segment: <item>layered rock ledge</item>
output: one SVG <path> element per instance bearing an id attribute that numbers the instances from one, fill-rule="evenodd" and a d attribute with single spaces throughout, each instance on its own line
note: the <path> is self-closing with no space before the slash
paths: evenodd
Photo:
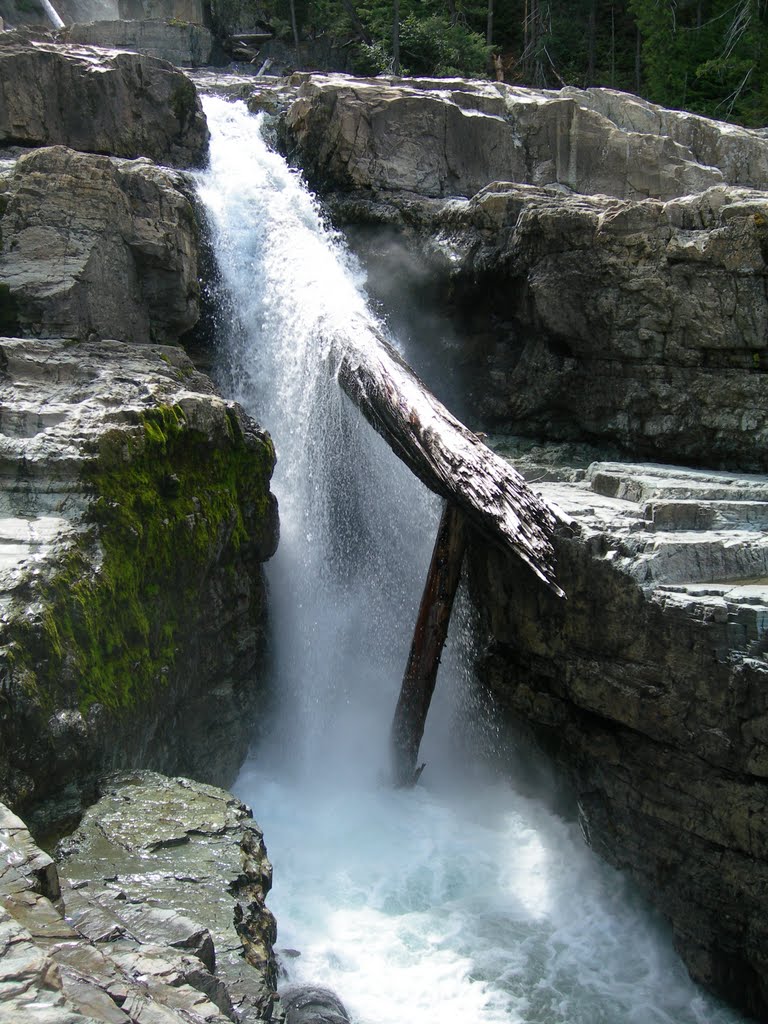
<path id="1" fill-rule="evenodd" d="M 0 341 L 3 392 L 0 473 L 3 478 L 0 578 L 0 795 L 18 811 L 35 808 L 34 827 L 41 829 L 77 813 L 104 770 L 134 766 L 186 774 L 215 783 L 230 782 L 245 754 L 259 701 L 258 670 L 262 649 L 265 597 L 261 563 L 273 553 L 277 540 L 276 505 L 268 490 L 274 455 L 271 441 L 237 406 L 216 396 L 210 383 L 178 348 L 116 342 L 4 339 Z"/>
<path id="2" fill-rule="evenodd" d="M 586 470 L 553 464 L 542 449 L 517 458 L 544 497 L 560 508 L 563 524 L 556 539 L 559 579 L 569 598 L 560 602 L 532 583 L 510 558 L 479 544 L 471 549 L 471 575 L 484 645 L 479 674 L 509 715 L 557 757 L 574 783 L 584 832 L 591 845 L 612 863 L 628 871 L 671 919 L 678 948 L 695 978 L 762 1020 L 768 1006 L 768 783 L 768 659 L 768 478 L 645 465 L 595 463 Z"/>
<path id="3" fill-rule="evenodd" d="M 286 113 L 284 125 L 287 146 L 316 188 L 326 191 L 412 192 L 426 197 L 471 196 L 494 180 L 540 185 L 557 184 L 581 194 L 604 194 L 627 199 L 653 197 L 667 200 L 723 183 L 768 189 L 768 155 L 763 134 L 683 112 L 667 110 L 636 97 L 606 89 L 537 90 L 492 83 L 437 79 L 354 79 L 349 77 L 296 74 L 290 79 L 298 94 Z"/>
<path id="4" fill-rule="evenodd" d="M 151 1021 L 160 1024 L 219 1024 L 282 1020 L 275 992 L 274 920 L 263 902 L 271 884 L 271 870 L 261 834 L 248 809 L 225 791 L 186 780 L 142 772 L 113 777 L 100 801 L 89 810 L 76 833 L 60 846 L 58 868 L 33 842 L 22 821 L 0 804 L 0 945 L 6 952 L 0 960 L 0 1021 L 36 1020 L 48 1024 L 127 1024 Z"/>

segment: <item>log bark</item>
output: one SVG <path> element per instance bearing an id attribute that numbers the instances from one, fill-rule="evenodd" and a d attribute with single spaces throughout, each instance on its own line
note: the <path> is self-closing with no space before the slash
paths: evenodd
<path id="1" fill-rule="evenodd" d="M 392 449 L 429 488 L 460 507 L 474 526 L 490 540 L 514 551 L 553 592 L 564 596 L 555 579 L 554 554 L 551 539 L 556 523 L 555 513 L 527 486 L 521 475 L 483 443 L 481 439 L 455 418 L 431 393 L 379 331 L 360 321 L 344 339 L 343 349 L 338 353 L 338 382 Z"/>
<path id="2" fill-rule="evenodd" d="M 454 503 L 446 502 L 440 523 L 417 619 L 408 661 L 391 729 L 391 759 L 394 784 L 399 787 L 414 786 L 424 766 L 416 767 L 419 749 L 436 681 L 439 664 L 447 633 L 453 604 L 460 577 L 466 542 L 464 515 Z"/>

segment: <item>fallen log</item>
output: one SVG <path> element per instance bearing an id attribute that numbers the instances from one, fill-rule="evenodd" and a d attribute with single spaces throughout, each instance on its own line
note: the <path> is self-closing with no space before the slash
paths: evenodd
<path id="1" fill-rule="evenodd" d="M 416 764 L 462 566 L 468 522 L 493 542 L 510 548 L 554 593 L 564 596 L 555 578 L 554 555 L 551 539 L 556 523 L 552 510 L 529 489 L 522 476 L 449 412 L 425 386 L 378 329 L 360 321 L 345 337 L 338 359 L 337 377 L 340 385 L 393 450 L 428 487 L 446 499 L 418 616 L 408 661 L 390 733 L 393 784 L 413 787 L 421 773 Z"/>
<path id="2" fill-rule="evenodd" d="M 397 787 L 414 786 L 424 766 L 416 768 L 418 753 L 436 681 L 441 654 L 447 635 L 453 603 L 460 578 L 466 542 L 463 514 L 455 504 L 447 502 L 441 518 L 418 614 L 408 661 L 391 729 L 391 762 L 393 781 Z"/>
<path id="3" fill-rule="evenodd" d="M 398 456 L 425 485 L 462 509 L 472 525 L 494 543 L 501 543 L 518 555 L 551 590 L 563 597 L 555 576 L 554 553 L 551 541 L 556 518 L 550 508 L 530 489 L 521 475 L 456 418 L 432 394 L 380 332 L 362 321 L 358 330 L 350 332 L 338 357 L 338 380 L 343 389 Z"/>

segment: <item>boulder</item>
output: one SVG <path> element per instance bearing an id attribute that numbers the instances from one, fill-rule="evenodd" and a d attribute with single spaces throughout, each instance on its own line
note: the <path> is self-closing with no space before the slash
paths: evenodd
<path id="1" fill-rule="evenodd" d="M 130 50 L 167 61 L 177 66 L 196 67 L 211 64 L 214 43 L 213 36 L 209 29 L 197 24 L 174 17 L 167 20 L 156 17 L 151 19 L 123 21 L 119 20 L 108 21 L 103 20 L 82 24 L 76 23 L 69 26 L 58 35 L 66 43 Z"/>
<path id="2" fill-rule="evenodd" d="M 45 38 L 35 40 L 17 32 L 0 34 L 0 145 L 44 146 L 62 145 L 87 152 L 101 153 L 130 158 L 144 156 L 157 162 L 183 167 L 200 165 L 205 159 L 208 141 L 207 124 L 193 83 L 180 71 L 164 61 L 148 56 L 94 47 L 60 44 Z"/>
<path id="3" fill-rule="evenodd" d="M 192 205 L 180 190 L 180 178 L 173 172 L 156 167 L 146 160 L 128 161 L 87 154 L 57 146 L 35 150 L 18 159 L 12 172 L 0 180 L 0 333 L 32 333 L 43 337 L 108 338 L 141 342 L 174 342 L 195 324 L 200 310 L 197 255 L 198 230 Z"/>
<path id="4" fill-rule="evenodd" d="M 33 1020 L 49 1024 L 121 1024 L 149 1020 L 164 1024 L 224 1024 L 282 1020 L 274 988 L 274 919 L 263 903 L 272 877 L 261 833 L 247 808 L 221 789 L 145 772 L 111 778 L 99 803 L 87 813 L 77 832 L 60 846 L 59 870 L 35 844 L 22 821 L 0 804 L 0 942 L 6 954 L 0 960 L 0 1021 Z M 238 929 L 247 919 L 251 932 L 261 934 L 263 961 L 257 961 L 241 944 Z"/>
<path id="5" fill-rule="evenodd" d="M 163 953 L 157 966 L 151 966 L 156 947 L 173 949 L 198 958 L 207 970 L 207 994 L 231 1020 L 269 1020 L 280 1014 L 275 990 L 277 970 L 273 949 L 277 925 L 264 902 L 272 882 L 272 870 L 260 830 L 253 820 L 251 810 L 224 791 L 183 778 L 167 778 L 151 771 L 116 774 L 105 781 L 101 798 L 86 813 L 75 832 L 56 847 L 67 917 L 79 931 L 95 942 L 110 942 L 120 962 L 142 956 L 147 963 L 140 973 L 161 977 Z M 165 985 L 174 981 L 160 977 Z"/>
<path id="6" fill-rule="evenodd" d="M 345 1008 L 333 991 L 319 986 L 306 985 L 289 988 L 281 993 L 281 999 L 285 1012 L 286 1024 L 348 1024 L 350 1019 Z"/>
<path id="7" fill-rule="evenodd" d="M 471 196 L 493 181 L 562 186 L 582 194 L 604 194 L 622 198 L 673 198 L 723 183 L 768 188 L 768 141 L 759 133 L 688 114 L 668 111 L 614 90 L 532 90 L 495 83 L 424 79 L 355 79 L 339 75 L 326 76 L 298 74 L 291 79 L 298 92 L 283 121 L 285 147 L 306 172 L 313 186 L 324 191 L 407 191 L 430 197 Z"/>
<path id="8" fill-rule="evenodd" d="M 511 452 L 545 499 L 559 507 L 563 524 L 556 539 L 559 580 L 569 598 L 561 602 L 533 583 L 511 558 L 485 545 L 473 544 L 469 557 L 471 586 L 480 615 L 480 677 L 523 736 L 533 735 L 560 763 L 575 788 L 584 836 L 598 853 L 631 875 L 671 921 L 677 946 L 694 978 L 761 1020 L 768 1011 L 768 734 L 766 710 L 768 671 L 768 477 L 689 470 L 666 466 L 598 462 L 584 469 L 572 458 L 563 466 L 544 449 L 525 452 Z"/>
<path id="9" fill-rule="evenodd" d="M 3 702 L 0 712 L 0 793 L 16 809 L 34 809 L 34 826 L 45 829 L 78 814 L 105 769 L 138 766 L 181 772 L 216 783 L 231 781 L 245 755 L 260 700 L 258 669 L 262 653 L 265 593 L 260 564 L 273 553 L 277 540 L 276 505 L 268 490 L 274 454 L 270 439 L 234 404 L 225 402 L 178 348 L 107 341 L 7 339 L 0 341 L 0 361 L 3 370 L 0 469 L 4 482 L 0 516 L 3 558 L 0 562 L 0 654 Z"/>

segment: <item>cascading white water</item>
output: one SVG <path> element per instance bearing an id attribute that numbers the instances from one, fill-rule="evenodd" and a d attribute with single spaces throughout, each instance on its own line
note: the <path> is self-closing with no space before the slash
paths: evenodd
<path id="1" fill-rule="evenodd" d="M 281 545 L 270 566 L 273 683 L 278 705 L 236 787 L 263 826 L 276 871 L 270 903 L 279 922 L 279 946 L 300 950 L 300 958 L 284 958 L 291 982 L 313 982 L 336 989 L 357 1024 L 516 1024 L 725 1024 L 741 1019 L 692 986 L 663 928 L 619 875 L 599 863 L 584 846 L 576 827 L 492 775 L 451 727 L 464 698 L 461 631 L 453 628 L 422 750 L 429 766 L 415 791 L 394 791 L 381 782 L 387 759 L 387 737 L 436 523 L 436 504 L 360 417 L 333 380 L 335 355 L 348 330 L 361 331 L 374 320 L 366 307 L 360 272 L 323 221 L 298 176 L 262 142 L 257 120 L 240 104 L 209 96 L 204 102 L 212 133 L 210 170 L 200 177 L 199 190 L 209 214 L 221 277 L 233 311 L 232 324 L 222 331 L 220 376 L 229 393 L 272 431 L 279 457 L 274 487 L 280 501 Z"/>

